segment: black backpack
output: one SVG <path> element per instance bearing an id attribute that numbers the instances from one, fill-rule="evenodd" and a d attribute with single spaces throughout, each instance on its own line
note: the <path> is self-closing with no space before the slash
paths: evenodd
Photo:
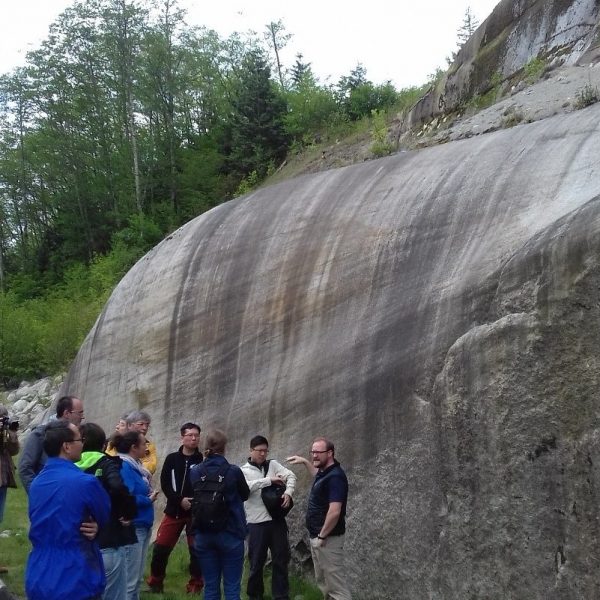
<path id="1" fill-rule="evenodd" d="M 193 485 L 192 514 L 192 522 L 193 528 L 203 532 L 217 532 L 225 529 L 230 514 L 225 496 L 225 476 L 229 468 L 229 464 L 223 465 L 214 475 L 208 472 L 203 463 L 193 467 L 200 472 L 200 478 L 195 481 Z"/>

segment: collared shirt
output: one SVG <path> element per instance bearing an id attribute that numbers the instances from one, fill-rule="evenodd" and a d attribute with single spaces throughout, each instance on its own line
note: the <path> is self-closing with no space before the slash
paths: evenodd
<path id="1" fill-rule="evenodd" d="M 340 517 L 334 528 L 329 534 L 330 536 L 341 535 L 345 533 L 345 519 L 348 490 L 348 483 L 346 475 L 339 462 L 335 461 L 333 465 L 317 473 L 310 493 L 306 516 L 306 526 L 311 538 L 317 537 L 324 523 L 331 502 L 342 502 L 342 507 Z"/>

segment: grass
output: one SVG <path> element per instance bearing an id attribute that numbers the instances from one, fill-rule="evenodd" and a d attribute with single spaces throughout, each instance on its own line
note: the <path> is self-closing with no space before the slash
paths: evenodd
<path id="1" fill-rule="evenodd" d="M 576 109 L 581 109 L 591 105 L 599 101 L 600 99 L 600 94 L 598 88 L 595 86 L 593 86 L 589 83 L 579 90 L 576 95 L 575 106 Z"/>
<path id="2" fill-rule="evenodd" d="M 24 574 L 27 557 L 31 547 L 28 537 L 27 499 L 24 488 L 8 489 L 4 520 L 0 525 L 0 531 L 10 531 L 9 537 L 0 537 L 0 564 L 9 568 L 9 572 L 1 576 L 8 589 L 20 598 L 25 598 L 24 585 Z M 185 593 L 185 586 L 189 578 L 188 569 L 189 556 L 186 545 L 183 540 L 175 548 L 170 559 L 164 586 L 165 594 L 141 594 L 141 600 L 189 600 L 190 596 Z M 314 585 L 298 577 L 290 576 L 290 598 L 294 600 L 322 600 L 322 595 Z M 270 591 L 270 568 L 265 570 L 265 600 L 271 600 Z M 246 564 L 242 587 L 242 599 L 247 598 L 244 592 L 248 571 Z M 148 560 L 151 553 L 150 548 Z"/>
<path id="3" fill-rule="evenodd" d="M 26 561 L 31 547 L 28 536 L 29 523 L 27 513 L 27 498 L 23 488 L 8 489 L 4 518 L 0 526 L 0 531 L 10 531 L 8 537 L 0 537 L 0 563 L 9 568 L 9 572 L 1 576 L 10 591 L 19 597 L 24 598 L 24 574 Z"/>

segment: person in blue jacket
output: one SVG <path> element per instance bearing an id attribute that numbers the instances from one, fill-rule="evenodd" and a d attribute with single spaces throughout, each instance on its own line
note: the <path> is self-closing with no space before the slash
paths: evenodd
<path id="1" fill-rule="evenodd" d="M 94 520 L 101 529 L 109 520 L 111 504 L 109 496 L 95 477 L 82 472 L 74 463 L 80 459 L 83 445 L 79 430 L 74 424 L 62 421 L 54 421 L 47 426 L 44 437 L 43 448 L 48 458 L 44 468 L 32 482 L 29 493 L 30 538 L 32 545 L 32 550 L 28 558 L 25 576 L 26 595 L 29 600 L 95 600 L 100 598 L 105 586 L 105 575 L 99 546 L 96 541 L 80 532 L 81 522 Z"/>
<path id="2" fill-rule="evenodd" d="M 133 521 L 137 542 L 126 546 L 127 584 L 127 600 L 139 600 L 140 585 L 143 578 L 144 570 L 154 517 L 154 510 L 153 505 L 159 492 L 151 489 L 151 474 L 142 465 L 141 460 L 146 454 L 146 443 L 145 436 L 139 431 L 129 431 L 124 434 L 115 434 L 112 438 L 112 444 L 122 461 L 121 477 L 131 494 L 135 498 L 137 513 Z"/>
<path id="3" fill-rule="evenodd" d="M 241 586 L 244 558 L 244 541 L 248 532 L 244 503 L 248 499 L 250 491 L 240 467 L 229 463 L 224 456 L 227 439 L 223 432 L 217 429 L 207 432 L 204 447 L 204 461 L 192 467 L 190 473 L 192 487 L 207 473 L 213 475 L 223 470 L 225 486 L 224 494 L 228 512 L 226 524 L 222 530 L 213 532 L 203 531 L 195 531 L 195 547 L 205 581 L 204 600 L 221 600 L 221 579 L 226 600 L 240 600 Z"/>

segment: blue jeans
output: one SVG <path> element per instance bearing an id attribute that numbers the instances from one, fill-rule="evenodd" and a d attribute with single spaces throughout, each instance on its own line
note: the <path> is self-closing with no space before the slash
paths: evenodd
<path id="1" fill-rule="evenodd" d="M 6 502 L 7 486 L 0 486 L 0 522 L 2 522 L 4 514 L 5 504 Z"/>
<path id="2" fill-rule="evenodd" d="M 127 576 L 126 547 L 119 547 L 117 548 L 109 548 L 101 549 L 106 577 L 106 586 L 102 596 L 102 600 L 126 600 L 127 590 Z"/>
<path id="3" fill-rule="evenodd" d="M 151 528 L 141 527 L 136 527 L 135 530 L 137 539 L 137 543 L 125 547 L 127 578 L 127 600 L 139 600 L 140 586 L 143 577 L 147 552 L 150 540 Z"/>
<path id="4" fill-rule="evenodd" d="M 241 586 L 244 558 L 244 540 L 238 538 L 227 531 L 216 533 L 197 533 L 195 537 L 195 546 L 205 583 L 204 594 L 204 600 L 221 600 L 221 581 L 222 579 L 225 600 L 240 600 Z"/>

